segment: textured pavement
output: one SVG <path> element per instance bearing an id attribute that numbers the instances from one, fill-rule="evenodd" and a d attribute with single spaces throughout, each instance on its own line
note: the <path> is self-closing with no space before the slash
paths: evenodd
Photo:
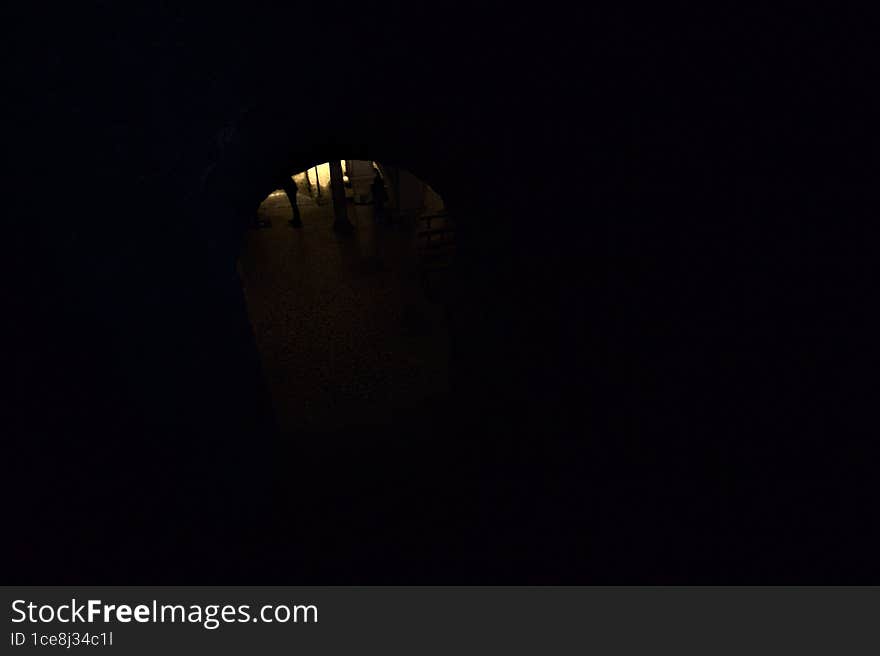
<path id="1" fill-rule="evenodd" d="M 282 431 L 332 431 L 351 426 L 386 424 L 406 416 L 418 417 L 423 408 L 445 397 L 448 383 L 448 336 L 444 308 L 427 300 L 418 278 L 414 227 L 376 225 L 371 206 L 356 206 L 349 201 L 348 212 L 356 231 L 344 237 L 332 231 L 332 204 L 318 204 L 302 190 L 297 196 L 304 227 L 294 230 L 287 223 L 292 211 L 284 193 L 271 194 L 260 207 L 259 216 L 272 222 L 271 227 L 249 231 L 238 265 L 265 374 Z"/>

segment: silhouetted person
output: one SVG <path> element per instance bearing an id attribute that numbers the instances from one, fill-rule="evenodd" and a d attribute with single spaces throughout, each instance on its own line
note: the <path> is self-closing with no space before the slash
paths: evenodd
<path id="1" fill-rule="evenodd" d="M 301 221 L 299 208 L 297 202 L 297 196 L 298 186 L 290 176 L 286 176 L 282 185 L 291 205 L 293 214 L 291 219 L 288 222 L 291 227 L 299 228 L 303 225 Z"/>
<path id="2" fill-rule="evenodd" d="M 371 190 L 373 198 L 375 217 L 378 220 L 385 220 L 388 218 L 386 214 L 385 204 L 388 198 L 382 178 L 378 170 L 377 170 L 371 186 Z"/>

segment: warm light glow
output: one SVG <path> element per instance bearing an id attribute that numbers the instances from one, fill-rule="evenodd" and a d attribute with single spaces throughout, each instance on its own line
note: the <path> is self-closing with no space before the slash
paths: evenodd
<path id="1" fill-rule="evenodd" d="M 308 174 L 309 184 L 314 185 L 316 184 L 315 174 L 317 168 L 317 174 L 321 187 L 325 187 L 329 186 L 330 179 L 329 162 L 325 162 L 307 170 L 306 174 Z M 304 174 L 300 174 L 294 177 L 295 180 Z"/>
<path id="2" fill-rule="evenodd" d="M 324 162 L 308 169 L 307 171 L 300 172 L 291 176 L 298 188 L 298 193 L 307 193 L 307 188 L 316 189 L 316 172 L 322 190 L 329 192 L 330 182 L 330 173 L 329 162 Z M 362 169 L 358 174 L 359 168 L 353 167 L 354 179 L 349 178 L 349 169 L 347 160 L 340 160 L 344 183 L 357 183 L 359 179 L 363 184 L 364 176 Z M 286 195 L 282 189 L 277 189 L 268 195 L 267 199 Z M 369 162 L 374 174 L 378 170 L 375 162 Z M 370 184 L 373 178 L 371 174 L 366 184 Z M 308 175 L 308 184 L 305 180 Z"/>

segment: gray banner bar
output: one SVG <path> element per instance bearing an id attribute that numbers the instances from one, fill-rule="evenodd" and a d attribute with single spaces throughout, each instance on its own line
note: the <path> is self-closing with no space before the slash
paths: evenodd
<path id="1" fill-rule="evenodd" d="M 360 654 L 593 654 L 780 654 L 811 653 L 839 654 L 878 653 L 880 588 L 457 588 L 453 587 L 351 588 L 240 588 L 80 587 L 76 588 L 1 588 L 6 620 L 5 653 L 55 652 L 133 654 Z"/>

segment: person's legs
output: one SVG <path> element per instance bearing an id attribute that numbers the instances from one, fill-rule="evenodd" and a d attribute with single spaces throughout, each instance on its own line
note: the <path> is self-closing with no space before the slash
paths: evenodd
<path id="1" fill-rule="evenodd" d="M 292 216 L 288 223 L 291 227 L 295 227 L 297 228 L 302 227 L 299 208 L 298 207 L 296 193 L 297 195 L 297 185 L 292 182 L 284 185 L 284 190 L 290 203 L 292 210 Z"/>
<path id="2" fill-rule="evenodd" d="M 302 224 L 300 216 L 300 211 L 297 203 L 295 197 L 291 204 L 292 206 L 293 213 L 292 217 L 289 222 L 291 226 L 296 227 L 302 227 Z"/>

